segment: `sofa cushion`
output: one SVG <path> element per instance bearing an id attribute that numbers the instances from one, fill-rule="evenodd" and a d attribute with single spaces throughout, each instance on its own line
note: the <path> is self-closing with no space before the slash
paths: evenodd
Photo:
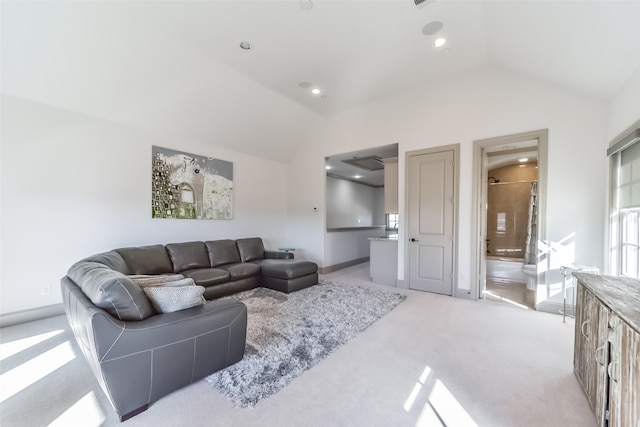
<path id="1" fill-rule="evenodd" d="M 230 275 L 230 280 L 232 281 L 254 276 L 258 276 L 260 273 L 260 268 L 257 264 L 251 263 L 237 263 L 233 264 L 229 264 L 218 267 L 227 271 L 228 271 Z"/>
<path id="2" fill-rule="evenodd" d="M 203 242 L 187 242 L 185 243 L 172 243 L 166 245 L 166 249 L 171 259 L 173 266 L 173 271 L 177 273 L 185 270 L 189 270 L 201 268 L 209 268 L 210 266 L 207 250 Z"/>
<path id="3" fill-rule="evenodd" d="M 139 285 L 123 274 L 97 262 L 82 261 L 73 265 L 68 272 L 68 277 L 77 284 L 94 305 L 103 309 L 113 316 L 124 321 L 142 320 L 156 313 L 151 303 Z"/>
<path id="4" fill-rule="evenodd" d="M 264 247 L 263 242 L 261 238 L 246 238 L 236 240 L 236 243 L 240 256 L 242 262 L 248 262 L 256 260 L 265 258 L 264 251 Z"/>
<path id="5" fill-rule="evenodd" d="M 217 268 L 208 268 L 202 269 L 187 270 L 180 273 L 185 276 L 193 279 L 197 285 L 205 286 L 205 287 L 227 282 L 230 277 L 230 273 L 225 270 Z"/>
<path id="6" fill-rule="evenodd" d="M 97 254 L 83 260 L 84 261 L 97 262 L 103 264 L 112 269 L 116 271 L 120 272 L 124 274 L 129 274 L 129 268 L 125 261 L 119 253 L 114 250 L 108 252 Z"/>
<path id="7" fill-rule="evenodd" d="M 169 273 L 173 272 L 173 266 L 169 256 L 164 246 L 160 245 L 154 245 L 150 246 L 136 247 L 117 249 L 116 250 L 123 258 L 129 268 L 128 274 L 156 274 Z"/>
<path id="8" fill-rule="evenodd" d="M 281 260 L 269 259 L 256 262 L 261 266 L 263 276 L 284 279 L 288 279 L 300 277 L 309 274 L 317 273 L 318 267 L 316 263 L 308 261 L 296 260 Z"/>
<path id="9" fill-rule="evenodd" d="M 235 241 L 231 240 L 218 240 L 216 241 L 207 241 L 205 244 L 208 254 L 211 267 L 217 267 L 225 264 L 240 263 L 240 256 Z"/>

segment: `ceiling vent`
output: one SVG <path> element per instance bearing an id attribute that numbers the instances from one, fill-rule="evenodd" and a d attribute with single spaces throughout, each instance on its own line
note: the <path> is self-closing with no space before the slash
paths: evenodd
<path id="1" fill-rule="evenodd" d="M 375 155 L 373 156 L 362 157 L 358 157 L 351 159 L 343 160 L 343 162 L 369 171 L 379 170 L 384 169 L 384 164 L 381 158 Z"/>
<path id="2" fill-rule="evenodd" d="M 419 7 L 422 6 L 424 6 L 429 3 L 432 3 L 436 0 L 414 0 L 415 5 Z"/>

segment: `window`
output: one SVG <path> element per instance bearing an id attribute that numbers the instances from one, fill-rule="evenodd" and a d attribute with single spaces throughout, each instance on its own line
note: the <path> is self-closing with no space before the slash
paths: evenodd
<path id="1" fill-rule="evenodd" d="M 506 213 L 502 212 L 498 212 L 500 213 L 497 213 L 496 231 L 500 234 L 504 234 L 506 231 Z"/>
<path id="2" fill-rule="evenodd" d="M 398 228 L 399 214 L 386 214 L 386 229 L 389 230 L 398 230 Z"/>
<path id="3" fill-rule="evenodd" d="M 634 278 L 640 278 L 640 120 L 634 126 L 609 148 L 611 180 L 610 221 L 610 255 L 609 266 L 610 274 L 619 275 Z"/>
<path id="4" fill-rule="evenodd" d="M 621 252 L 620 257 L 621 261 L 620 270 L 620 275 L 635 278 L 640 278 L 639 264 L 640 252 L 640 226 L 639 228 L 640 209 L 633 209 L 631 210 L 623 210 L 621 213 L 622 235 L 621 242 Z"/>

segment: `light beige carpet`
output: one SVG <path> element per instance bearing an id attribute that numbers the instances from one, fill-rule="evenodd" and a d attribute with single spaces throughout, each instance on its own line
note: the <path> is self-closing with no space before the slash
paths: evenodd
<path id="1" fill-rule="evenodd" d="M 76 352 L 73 358 L 0 403 L 0 423 L 3 427 L 61 425 L 190 426 L 436 426 L 444 424 L 450 426 L 595 426 L 595 419 L 572 371 L 573 323 L 563 324 L 560 316 L 520 309 L 508 304 L 465 300 L 414 291 L 404 291 L 408 297 L 404 302 L 279 392 L 252 408 L 239 408 L 202 380 L 163 398 L 143 413 L 122 424 L 118 422 L 77 348 L 62 316 L 2 329 L 2 345 L 51 331 L 64 331 L 2 360 L 2 376 L 61 346 L 67 346 Z M 385 288 L 368 282 L 368 263 L 323 276 L 327 279 Z M 44 359 L 44 364 L 55 362 Z"/>

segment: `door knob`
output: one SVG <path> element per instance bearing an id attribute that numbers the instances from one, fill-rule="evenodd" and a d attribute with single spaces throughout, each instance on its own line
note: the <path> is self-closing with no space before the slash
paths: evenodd
<path id="1" fill-rule="evenodd" d="M 419 240 L 414 238 L 411 238 L 410 241 L 413 242 L 419 242 Z"/>

